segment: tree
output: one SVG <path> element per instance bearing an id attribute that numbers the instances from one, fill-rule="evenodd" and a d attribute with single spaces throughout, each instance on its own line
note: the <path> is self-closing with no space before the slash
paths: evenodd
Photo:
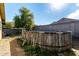
<path id="1" fill-rule="evenodd" d="M 12 22 L 6 22 L 5 26 L 3 27 L 6 28 L 10 29 L 14 27 L 14 26 Z"/>
<path id="2" fill-rule="evenodd" d="M 33 26 L 34 28 L 34 23 L 33 18 L 34 18 L 32 13 L 31 12 L 31 11 L 24 7 L 19 10 L 20 11 L 20 15 L 18 17 L 17 15 L 14 17 L 15 25 L 16 28 L 26 28 L 26 30 L 32 30 Z"/>
<path id="3" fill-rule="evenodd" d="M 19 17 L 19 16 L 16 15 L 14 18 L 15 24 L 16 29 L 17 28 L 21 27 L 21 21 Z"/>

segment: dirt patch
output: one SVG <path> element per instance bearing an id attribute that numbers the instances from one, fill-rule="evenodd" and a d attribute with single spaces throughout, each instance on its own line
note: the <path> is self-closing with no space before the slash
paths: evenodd
<path id="1" fill-rule="evenodd" d="M 11 56 L 24 56 L 25 55 L 24 51 L 17 42 L 17 39 L 15 39 L 10 42 L 10 46 Z"/>

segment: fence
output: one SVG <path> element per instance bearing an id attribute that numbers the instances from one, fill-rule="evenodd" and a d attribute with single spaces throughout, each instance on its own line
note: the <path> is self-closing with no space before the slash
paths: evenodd
<path id="1" fill-rule="evenodd" d="M 34 47 L 37 43 L 41 48 L 49 49 L 51 50 L 62 51 L 68 49 L 70 49 L 72 46 L 72 37 L 71 32 L 59 32 L 45 31 L 23 31 L 22 33 L 22 37 L 26 39 L 26 41 L 31 42 L 33 45 Z"/>
<path id="2" fill-rule="evenodd" d="M 12 36 L 20 35 L 22 31 L 22 29 L 18 29 L 16 28 L 12 29 L 4 28 L 3 31 L 3 37 Z"/>

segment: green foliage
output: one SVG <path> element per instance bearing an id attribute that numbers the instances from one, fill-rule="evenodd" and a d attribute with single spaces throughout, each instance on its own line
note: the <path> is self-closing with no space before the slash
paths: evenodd
<path id="1" fill-rule="evenodd" d="M 69 50 L 67 50 L 63 52 L 64 55 L 69 56 L 76 56 L 74 52 L 75 51 Z"/>
<path id="2" fill-rule="evenodd" d="M 3 27 L 6 28 L 10 29 L 14 27 L 14 25 L 10 22 L 6 22 L 5 26 Z"/>
<path id="3" fill-rule="evenodd" d="M 31 11 L 24 7 L 19 10 L 20 11 L 20 15 L 18 16 L 16 16 L 14 17 L 15 25 L 16 28 L 26 28 L 26 30 L 32 30 L 33 26 L 34 28 L 34 23 L 33 18 L 34 18 L 32 13 L 31 12 Z"/>
<path id="4" fill-rule="evenodd" d="M 20 45 L 24 50 L 25 51 L 25 55 L 26 55 L 30 56 L 28 55 L 32 56 L 36 55 L 34 56 L 46 56 L 57 55 L 57 52 L 56 54 L 53 50 L 53 52 L 39 47 L 37 43 L 34 47 L 29 41 L 29 43 L 27 42 L 22 46 L 23 41 L 21 39 L 23 38 L 19 39 L 18 39 L 17 43 L 18 41 Z"/>
<path id="5" fill-rule="evenodd" d="M 25 51 L 25 55 L 32 56 L 58 56 L 59 53 L 61 53 L 65 56 L 75 56 L 75 54 L 72 50 L 68 50 L 60 52 L 59 52 L 52 50 L 53 51 L 45 49 L 39 47 L 38 44 L 35 46 L 34 46 L 30 43 L 26 42 L 22 47 L 22 42 L 24 42 L 20 39 L 18 39 L 18 41 L 20 45 L 24 50 Z"/>
<path id="6" fill-rule="evenodd" d="M 18 17 L 20 16 L 16 16 L 14 17 L 15 25 L 16 28 L 22 27 L 20 18 Z"/>

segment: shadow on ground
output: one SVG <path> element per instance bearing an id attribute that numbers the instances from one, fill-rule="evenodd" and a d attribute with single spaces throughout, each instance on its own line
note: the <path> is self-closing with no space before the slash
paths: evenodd
<path id="1" fill-rule="evenodd" d="M 72 39 L 72 48 L 79 50 L 79 38 L 74 38 L 76 39 Z"/>

